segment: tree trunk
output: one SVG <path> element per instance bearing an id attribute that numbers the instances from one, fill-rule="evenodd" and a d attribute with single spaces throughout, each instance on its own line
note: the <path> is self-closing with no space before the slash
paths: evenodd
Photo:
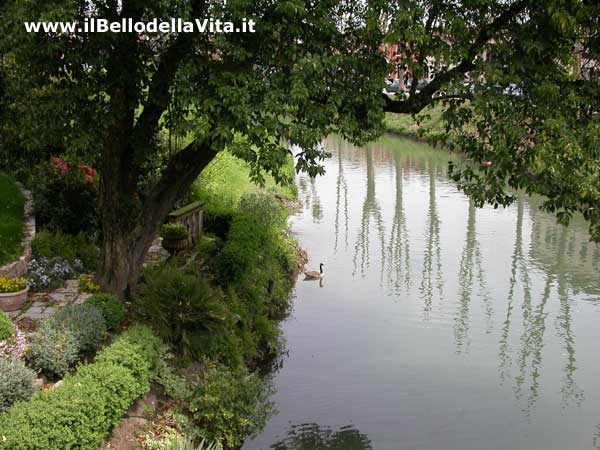
<path id="1" fill-rule="evenodd" d="M 118 228 L 102 227 L 110 233 L 104 235 L 102 243 L 101 261 L 97 277 L 100 284 L 106 290 L 122 298 L 128 298 L 133 294 L 149 248 L 157 234 L 162 219 L 154 226 L 138 226 L 131 230 L 123 230 Z"/>
<path id="2" fill-rule="evenodd" d="M 194 142 L 171 158 L 165 167 L 161 178 L 156 184 L 141 192 L 129 178 L 127 168 L 123 168 L 117 161 L 110 161 L 111 154 L 107 152 L 104 163 L 100 193 L 100 210 L 102 214 L 102 230 L 103 236 L 100 265 L 95 278 L 103 288 L 121 298 L 127 298 L 133 295 L 141 271 L 148 251 L 165 218 L 175 203 L 189 188 L 203 169 L 213 159 L 217 152 L 208 143 Z"/>

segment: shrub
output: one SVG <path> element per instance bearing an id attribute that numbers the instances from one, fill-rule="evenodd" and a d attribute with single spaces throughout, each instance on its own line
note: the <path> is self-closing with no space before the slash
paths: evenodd
<path id="1" fill-rule="evenodd" d="M 243 351 L 247 359 L 270 353 L 278 347 L 278 339 L 279 333 L 276 320 L 283 318 L 289 309 L 289 293 L 293 285 L 292 276 L 295 269 L 295 258 L 289 236 L 285 234 L 287 227 L 285 211 L 279 202 L 268 194 L 250 194 L 242 197 L 238 211 L 232 223 L 227 239 L 215 264 L 220 283 L 231 287 L 235 294 L 231 293 L 227 296 L 230 309 L 234 315 L 240 318 L 236 332 L 240 337 L 239 342 L 244 346 Z"/>
<path id="2" fill-rule="evenodd" d="M 4 312 L 0 310 L 0 341 L 6 340 L 12 337 L 15 331 L 14 325 L 11 320 Z"/>
<path id="3" fill-rule="evenodd" d="M 81 233 L 74 235 L 66 234 L 60 231 L 52 232 L 46 230 L 38 233 L 32 242 L 32 253 L 35 258 L 61 258 L 67 261 L 71 266 L 79 264 L 86 270 L 91 271 L 95 270 L 98 264 L 99 252 L 96 246 L 85 234 Z"/>
<path id="4" fill-rule="evenodd" d="M 80 367 L 76 375 L 65 377 L 62 387 L 54 390 L 35 394 L 31 401 L 14 405 L 6 414 L 0 417 L 0 450 L 35 450 L 64 449 L 97 450 L 113 427 L 117 425 L 132 403 L 149 390 L 152 373 L 150 369 L 156 366 L 160 342 L 146 327 L 134 327 L 121 335 L 114 344 L 99 353 L 97 360 L 94 364 Z M 148 370 L 134 370 L 130 368 L 142 366 Z M 118 347 L 118 351 L 115 355 L 114 347 Z"/>
<path id="5" fill-rule="evenodd" d="M 183 225 L 174 223 L 170 223 L 162 226 L 161 229 L 160 234 L 163 239 L 182 239 L 188 237 L 188 232 L 187 228 Z"/>
<path id="6" fill-rule="evenodd" d="M 90 293 L 96 293 L 100 292 L 101 288 L 98 284 L 95 283 L 90 275 L 84 275 L 79 276 L 78 280 L 79 284 L 79 292 Z"/>
<path id="7" fill-rule="evenodd" d="M 12 358 L 0 357 L 0 415 L 14 403 L 18 401 L 23 401 L 29 399 L 33 393 L 33 383 L 36 377 L 35 372 L 25 366 L 22 361 Z"/>
<path id="8" fill-rule="evenodd" d="M 125 318 L 125 310 L 121 301 L 115 296 L 111 294 L 101 293 L 92 295 L 85 304 L 91 305 L 97 308 L 102 314 L 106 322 L 109 329 L 117 329 L 120 324 L 122 323 Z"/>
<path id="9" fill-rule="evenodd" d="M 27 354 L 27 358 L 31 367 L 37 371 L 45 374 L 51 377 L 59 377 L 64 375 L 74 364 L 77 361 L 79 352 L 79 344 L 77 340 L 68 329 L 61 329 L 51 326 L 46 322 L 32 337 Z"/>
<path id="10" fill-rule="evenodd" d="M 63 285 L 65 280 L 74 276 L 76 272 L 82 269 L 80 262 L 76 259 L 75 265 L 71 265 L 68 261 L 62 258 L 49 258 L 42 257 L 31 260 L 28 264 L 28 272 L 27 279 L 31 290 L 36 291 L 49 290 L 57 288 Z"/>
<path id="11" fill-rule="evenodd" d="M 93 233 L 98 230 L 97 201 L 97 177 L 94 170 L 75 162 L 52 158 L 50 162 L 38 169 L 32 191 L 36 219 L 39 225 L 52 231 L 61 231 L 71 234 L 76 234 L 80 232 Z"/>
<path id="12" fill-rule="evenodd" d="M 214 234 L 218 237 L 222 239 L 226 238 L 232 223 L 234 217 L 236 213 L 234 208 L 230 207 L 223 207 L 207 206 L 203 211 L 203 231 Z"/>
<path id="13" fill-rule="evenodd" d="M 79 352 L 90 352 L 96 350 L 100 345 L 106 333 L 107 329 L 106 322 L 100 310 L 92 305 L 85 304 L 79 305 L 70 305 L 60 309 L 46 322 L 46 327 L 53 327 L 60 330 L 64 329 L 69 331 L 77 340 Z"/>
<path id="14" fill-rule="evenodd" d="M 27 347 L 27 340 L 25 334 L 17 327 L 19 326 L 14 325 L 14 332 L 12 336 L 4 340 L 0 340 L 0 357 L 9 357 L 17 359 L 21 359 L 23 356 Z"/>
<path id="15" fill-rule="evenodd" d="M 155 336 L 148 327 L 141 325 L 135 325 L 125 332 L 110 346 L 98 354 L 96 358 L 96 362 L 103 362 L 115 364 L 125 367 L 133 374 L 136 379 L 143 381 L 143 389 L 147 388 L 146 384 L 155 372 L 161 352 L 162 348 L 161 340 Z"/>
<path id="16" fill-rule="evenodd" d="M 136 302 L 137 310 L 148 322 L 162 339 L 181 352 L 184 359 L 196 359 L 200 356 L 210 340 L 225 333 L 232 320 L 221 292 L 212 287 L 205 278 L 195 273 L 186 273 L 179 269 L 173 264 L 166 264 L 157 268 L 149 268 L 144 272 Z"/>
<path id="17" fill-rule="evenodd" d="M 220 442 L 226 449 L 240 448 L 246 438 L 253 436 L 263 429 L 267 420 L 274 412 L 273 405 L 268 401 L 272 391 L 270 384 L 246 371 L 234 372 L 222 366 L 208 364 L 199 376 L 195 384 L 189 404 L 189 413 L 200 437 L 212 441 Z"/>

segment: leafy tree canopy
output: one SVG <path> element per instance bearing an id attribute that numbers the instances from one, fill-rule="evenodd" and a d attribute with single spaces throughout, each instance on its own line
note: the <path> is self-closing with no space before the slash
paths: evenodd
<path id="1" fill-rule="evenodd" d="M 533 1 L 391 1 L 387 7 L 390 42 L 400 42 L 402 50 L 401 62 L 411 70 L 417 80 L 424 79 L 427 66 L 433 67 L 436 75 L 432 82 L 421 88 L 414 81 L 409 99 L 395 102 L 386 100 L 388 111 L 415 113 L 431 102 L 442 102 L 447 108 L 445 116 L 449 133 L 445 143 L 463 152 L 467 160 L 459 167 L 452 167 L 453 177 L 461 189 L 474 198 L 479 207 L 487 202 L 496 206 L 512 203 L 514 188 L 545 196 L 544 209 L 556 213 L 561 223 L 567 223 L 574 212 L 579 211 L 590 221 L 592 239 L 600 241 L 600 3 L 592 1 L 549 0 Z"/>
<path id="2" fill-rule="evenodd" d="M 253 177 L 260 182 L 264 170 L 273 174 L 276 180 L 287 181 L 283 167 L 291 144 L 297 147 L 297 168 L 315 175 L 322 172 L 320 161 L 328 155 L 318 144 L 325 135 L 336 132 L 358 144 L 376 137 L 382 130 L 383 111 L 414 114 L 433 102 L 444 102 L 451 143 L 466 154 L 466 164 L 453 170 L 454 179 L 479 203 L 508 204 L 512 199 L 506 188 L 522 188 L 548 197 L 544 207 L 566 222 L 573 212 L 580 211 L 591 221 L 593 237 L 600 239 L 600 190 L 597 171 L 599 93 L 597 75 L 584 66 L 598 59 L 598 4 L 590 0 L 423 0 L 82 0 L 10 0 L 1 21 L 3 63 L 10 102 L 11 123 L 21 144 L 31 149 L 52 145 L 96 159 L 100 170 L 103 243 L 101 282 L 117 293 L 136 280 L 146 250 L 166 213 L 218 151 L 228 149 L 251 164 Z M 159 34 L 113 33 L 93 34 L 25 33 L 24 21 L 82 21 L 90 17 L 136 21 L 211 18 L 240 23 L 244 18 L 256 20 L 256 34 Z M 400 44 L 399 60 L 415 77 L 408 96 L 394 101 L 381 93 L 383 77 L 391 70 L 380 49 L 383 42 Z M 166 128 L 177 136 L 176 145 L 167 145 Z M 431 68 L 436 75 L 429 84 L 419 83 Z"/>

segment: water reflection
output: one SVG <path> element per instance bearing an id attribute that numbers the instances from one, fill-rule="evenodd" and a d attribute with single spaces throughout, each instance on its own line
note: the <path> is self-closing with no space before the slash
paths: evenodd
<path id="1" fill-rule="evenodd" d="M 440 231 L 440 221 L 437 210 L 436 193 L 436 186 L 435 165 L 429 164 L 429 206 L 427 216 L 426 233 L 425 238 L 426 246 L 423 261 L 422 280 L 420 286 L 420 291 L 423 301 L 424 320 L 427 320 L 431 311 L 434 294 L 434 281 L 440 299 L 443 298 L 443 278 L 441 258 Z M 433 278 L 433 272 L 435 272 L 435 281 Z M 398 172 L 395 177 L 399 177 Z"/>
<path id="2" fill-rule="evenodd" d="M 342 155 L 342 148 L 340 144 L 338 147 L 338 170 L 336 186 L 336 204 L 335 227 L 335 239 L 334 250 L 337 254 L 340 230 L 340 211 L 343 211 L 344 215 L 344 239 L 345 249 L 347 250 L 348 246 L 349 230 L 348 199 L 348 188 L 344 174 L 344 171 Z"/>
<path id="3" fill-rule="evenodd" d="M 411 239 L 406 212 L 404 185 L 407 171 L 418 172 L 427 182 L 427 210 L 423 235 L 422 266 L 418 277 L 418 291 L 422 302 L 423 320 L 428 321 L 436 299 L 443 302 L 445 278 L 442 256 L 444 244 L 441 238 L 442 223 L 439 213 L 436 186 L 445 176 L 445 170 L 440 170 L 448 159 L 421 157 L 399 151 L 386 151 L 385 146 L 377 143 L 360 150 L 340 140 L 330 140 L 329 145 L 337 150 L 336 197 L 334 227 L 334 252 L 338 252 L 341 228 L 346 249 L 350 235 L 349 225 L 352 221 L 348 198 L 349 190 L 345 167 L 348 161 L 364 163 L 365 187 L 354 245 L 352 275 L 365 276 L 371 269 L 373 255 L 377 254 L 381 283 L 385 278 L 388 289 L 396 295 L 409 294 L 414 273 L 410 263 L 416 252 L 411 252 Z M 561 389 L 564 403 L 581 401 L 584 395 L 575 382 L 575 345 L 567 283 L 569 269 L 564 260 L 575 252 L 573 241 L 581 241 L 581 237 L 571 239 L 571 246 L 567 249 L 567 233 L 573 233 L 572 229 L 548 226 L 549 218 L 533 214 L 534 222 L 531 228 L 531 246 L 526 248 L 525 240 L 527 201 L 525 196 L 519 195 L 516 207 L 515 229 L 505 308 L 499 336 L 498 364 L 500 380 L 513 379 L 513 392 L 524 413 L 528 414 L 535 406 L 539 393 L 540 374 L 548 314 L 546 306 L 554 291 L 560 301 L 560 311 L 555 320 L 556 333 L 562 338 L 566 358 Z M 453 323 L 455 349 L 458 354 L 468 353 L 470 344 L 469 332 L 473 299 L 482 305 L 486 333 L 493 333 L 494 300 L 488 285 L 477 225 L 478 210 L 470 200 L 466 209 L 466 224 L 464 242 L 458 263 L 458 291 Z M 389 167 L 393 169 L 394 191 L 394 205 L 388 233 L 381 203 L 377 195 L 378 173 Z M 307 184 L 301 177 L 299 185 L 315 221 L 321 221 L 323 213 L 318 193 L 312 179 Z M 528 249 L 536 262 L 545 265 L 545 278 L 538 302 L 533 299 L 535 290 L 529 275 L 531 262 Z M 579 254 L 590 258 L 582 258 L 584 263 L 596 263 L 600 255 L 596 245 L 580 242 Z M 518 312 L 520 323 L 514 332 L 512 324 Z M 554 251 L 548 252 L 548 241 L 554 242 Z M 514 362 L 516 374 L 510 374 Z M 518 345 L 511 349 L 514 340 Z M 518 339 L 511 338 L 517 332 Z"/>
<path id="4" fill-rule="evenodd" d="M 376 195 L 375 170 L 373 160 L 373 149 L 367 146 L 366 153 L 366 169 L 367 174 L 366 193 L 362 208 L 362 214 L 360 222 L 360 226 L 356 242 L 354 256 L 354 276 L 359 271 L 363 277 L 370 266 L 370 246 L 371 238 L 370 234 L 373 228 L 371 225 L 372 221 L 380 243 L 381 263 L 382 269 L 385 265 L 385 232 L 381 210 Z M 381 272 L 381 278 L 383 278 L 383 269 Z"/>
<path id="5" fill-rule="evenodd" d="M 403 162 L 399 152 L 393 152 L 395 175 L 395 201 L 394 212 L 392 220 L 389 242 L 387 246 L 387 254 L 389 263 L 387 273 L 387 285 L 393 287 L 393 291 L 397 293 L 403 284 L 407 290 L 410 288 L 410 245 L 407 224 L 405 219 L 403 185 Z"/>
<path id="6" fill-rule="evenodd" d="M 334 430 L 329 427 L 321 426 L 314 423 L 308 423 L 300 425 L 292 425 L 286 435 L 285 439 L 271 446 L 275 450 L 373 450 L 370 439 L 365 435 L 360 433 L 357 429 L 350 425 Z"/>
<path id="7" fill-rule="evenodd" d="M 278 379 L 280 417 L 272 422 L 266 436 L 247 446 L 247 450 L 284 449 L 374 448 L 395 450 L 400 435 L 407 448 L 458 450 L 503 449 L 588 450 L 592 432 L 594 449 L 600 450 L 600 429 L 595 429 L 600 402 L 600 390 L 597 385 L 600 306 L 599 246 L 588 242 L 587 225 L 577 220 L 568 228 L 557 226 L 553 217 L 538 211 L 538 200 L 521 195 L 508 210 L 478 209 L 445 176 L 449 154 L 409 141 L 387 138 L 361 149 L 334 138 L 325 143 L 335 156 L 326 164 L 327 175 L 313 180 L 299 175 L 299 194 L 305 208 L 292 222 L 309 254 L 329 267 L 325 286 L 299 282 L 293 318 L 284 325 L 290 352 Z M 347 431 L 333 425 L 354 422 L 369 438 L 352 428 Z M 292 423 L 316 422 L 290 427 L 287 439 L 276 438 Z"/>

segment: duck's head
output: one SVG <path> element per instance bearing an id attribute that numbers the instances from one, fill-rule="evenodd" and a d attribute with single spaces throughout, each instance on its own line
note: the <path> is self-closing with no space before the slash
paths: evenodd
<path id="1" fill-rule="evenodd" d="M 323 273 L 324 264 L 322 263 L 320 263 L 320 272 Z"/>

